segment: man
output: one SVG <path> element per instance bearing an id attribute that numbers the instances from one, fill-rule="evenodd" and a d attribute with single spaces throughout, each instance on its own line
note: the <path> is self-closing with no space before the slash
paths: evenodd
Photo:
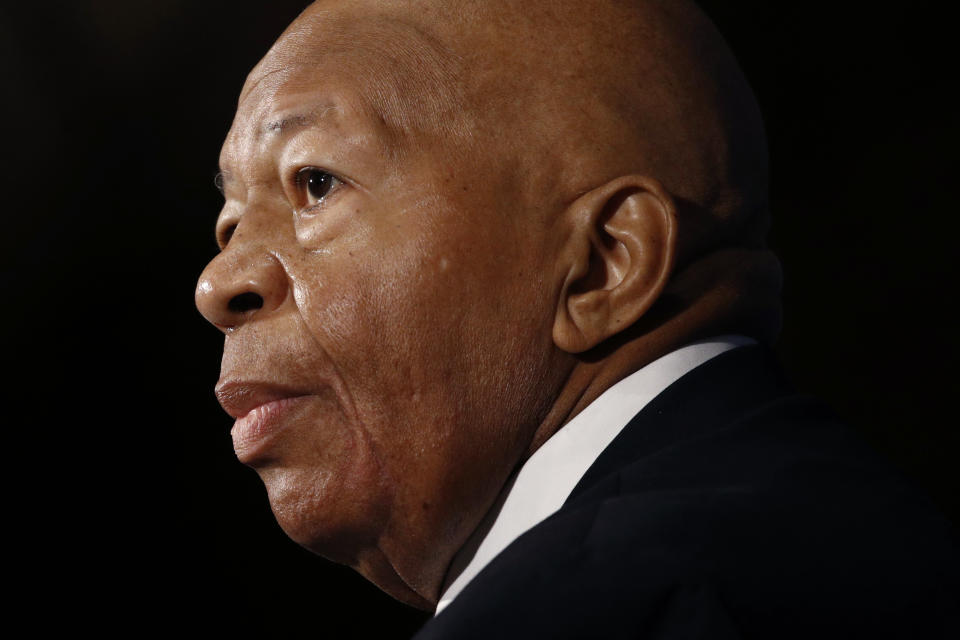
<path id="1" fill-rule="evenodd" d="M 202 313 L 227 334 L 217 397 L 237 422 L 232 431 L 237 457 L 261 474 L 274 512 L 289 537 L 321 555 L 351 566 L 391 595 L 417 607 L 439 610 L 421 637 L 848 637 L 956 631 L 957 558 L 945 523 L 814 402 L 795 395 L 781 379 L 766 350 L 779 326 L 779 267 L 763 243 L 768 220 L 765 147 L 760 117 L 749 87 L 713 25 L 688 1 L 404 2 L 317 2 L 299 17 L 248 77 L 220 159 L 225 206 L 216 225 L 221 252 L 200 276 L 196 301 Z"/>

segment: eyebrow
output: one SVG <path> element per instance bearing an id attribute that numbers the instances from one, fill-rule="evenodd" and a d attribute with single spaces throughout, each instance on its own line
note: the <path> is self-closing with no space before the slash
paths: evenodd
<path id="1" fill-rule="evenodd" d="M 258 138 L 267 135 L 285 137 L 295 132 L 314 125 L 323 120 L 329 112 L 337 109 L 336 105 L 327 105 L 327 106 L 312 110 L 308 112 L 300 112 L 282 116 L 282 117 L 269 121 L 263 124 L 258 132 Z"/>
<path id="2" fill-rule="evenodd" d="M 301 112 L 283 116 L 267 122 L 260 126 L 256 134 L 258 139 L 265 136 L 286 137 L 298 131 L 314 125 L 322 121 L 328 112 L 337 108 L 334 104 L 306 112 Z M 214 185 L 221 194 L 225 195 L 225 184 L 233 179 L 232 171 L 226 169 L 219 169 L 214 176 Z"/>
<path id="3" fill-rule="evenodd" d="M 269 135 L 285 136 L 297 131 L 311 126 L 317 122 L 318 118 L 313 113 L 305 113 L 288 116 L 275 120 L 269 121 L 262 126 L 259 133 L 260 136 Z"/>

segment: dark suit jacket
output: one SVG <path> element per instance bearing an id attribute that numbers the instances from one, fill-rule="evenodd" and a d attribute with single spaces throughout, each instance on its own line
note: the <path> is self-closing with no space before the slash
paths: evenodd
<path id="1" fill-rule="evenodd" d="M 416 640 L 479 638 L 947 638 L 960 639 L 960 563 L 948 522 L 815 399 L 797 395 L 785 382 L 770 352 L 760 346 L 730 350 L 684 376 L 642 410 L 595 462 L 558 512 L 523 535 L 491 562 L 442 613 L 423 627 Z"/>

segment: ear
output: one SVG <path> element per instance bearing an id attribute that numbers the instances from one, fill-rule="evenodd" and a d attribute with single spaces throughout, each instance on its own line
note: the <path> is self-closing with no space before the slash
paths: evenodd
<path id="1" fill-rule="evenodd" d="M 558 254 L 564 278 L 553 329 L 553 340 L 560 349 L 573 353 L 586 351 L 635 323 L 651 306 L 665 287 L 674 263 L 677 239 L 676 209 L 673 199 L 657 181 L 645 176 L 622 176 L 577 198 L 563 214 L 568 231 Z"/>

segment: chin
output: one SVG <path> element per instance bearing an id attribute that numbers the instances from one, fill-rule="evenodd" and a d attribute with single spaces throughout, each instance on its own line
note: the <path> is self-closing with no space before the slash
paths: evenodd
<path id="1" fill-rule="evenodd" d="M 379 483 L 364 482 L 359 478 L 352 478 L 347 482 L 331 473 L 313 470 L 308 472 L 281 468 L 257 469 L 266 487 L 271 508 L 278 523 L 287 536 L 308 550 L 337 563 L 355 566 L 365 551 L 375 545 L 386 524 L 385 502 L 375 489 Z"/>
<path id="2" fill-rule="evenodd" d="M 303 475 L 275 469 L 270 471 L 258 470 L 266 487 L 274 516 L 286 535 L 303 547 L 333 562 L 349 566 L 390 596 L 410 606 L 427 611 L 435 608 L 435 603 L 414 590 L 402 579 L 378 545 L 387 524 L 385 508 L 377 508 L 378 503 L 368 496 L 344 490 L 344 483 L 338 483 L 314 474 Z M 331 491 L 333 485 L 341 489 Z"/>

